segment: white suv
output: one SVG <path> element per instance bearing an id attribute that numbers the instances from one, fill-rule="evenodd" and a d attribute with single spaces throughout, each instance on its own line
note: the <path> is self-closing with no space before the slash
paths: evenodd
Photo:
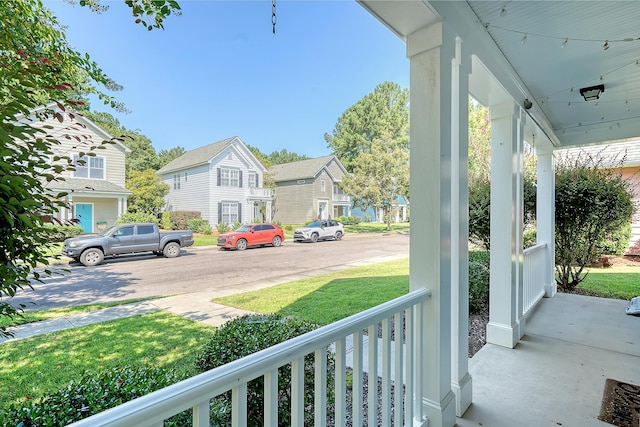
<path id="1" fill-rule="evenodd" d="M 316 242 L 320 240 L 340 240 L 344 234 L 344 225 L 334 220 L 318 220 L 310 223 L 303 228 L 299 228 L 294 231 L 294 242 L 302 242 L 306 241 L 311 242 Z"/>

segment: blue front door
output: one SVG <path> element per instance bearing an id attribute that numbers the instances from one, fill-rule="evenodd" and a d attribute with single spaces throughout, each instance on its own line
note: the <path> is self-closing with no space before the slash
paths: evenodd
<path id="1" fill-rule="evenodd" d="M 83 228 L 84 233 L 93 233 L 93 204 L 77 203 L 75 205 L 75 218 L 79 221 L 78 225 Z"/>

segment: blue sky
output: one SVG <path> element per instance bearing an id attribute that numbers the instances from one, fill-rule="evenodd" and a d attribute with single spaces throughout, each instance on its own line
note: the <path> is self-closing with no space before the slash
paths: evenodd
<path id="1" fill-rule="evenodd" d="M 99 15 L 85 8 L 60 1 L 47 0 L 44 5 L 52 10 L 65 27 L 69 44 L 80 52 L 89 54 L 109 76 L 125 88 L 114 94 L 132 113 L 120 114 L 93 100 L 92 110 L 111 112 L 127 129 L 136 130 L 150 138 L 156 151 L 181 146 L 189 150 L 235 135 L 266 153 L 283 149 L 312 157 L 327 155 L 330 151 L 323 135 L 331 132 L 342 113 L 384 81 L 390 81 L 408 89 L 409 67 L 403 42 L 354 1 L 277 1 L 276 35 L 271 32 L 271 1 L 229 1 L 179 0 L 183 15 L 168 17 L 164 30 L 148 31 L 135 23 L 123 1 L 102 0 L 110 9 Z"/>

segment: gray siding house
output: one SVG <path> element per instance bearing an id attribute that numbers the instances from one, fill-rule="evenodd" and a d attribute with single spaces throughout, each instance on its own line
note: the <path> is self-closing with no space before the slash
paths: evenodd
<path id="1" fill-rule="evenodd" d="M 212 227 L 222 222 L 232 224 L 237 221 L 244 223 L 259 221 L 271 221 L 272 188 L 263 188 L 263 175 L 266 169 L 251 152 L 239 137 L 235 136 L 190 151 L 161 168 L 158 172 L 162 179 L 170 188 L 166 200 L 165 211 L 200 211 L 202 219 L 207 219 Z"/>
<path id="2" fill-rule="evenodd" d="M 343 176 L 348 173 L 337 157 L 333 155 L 272 166 L 267 172 L 273 176 L 275 183 L 274 220 L 290 224 L 300 224 L 313 219 L 326 219 L 350 215 L 351 201 L 350 197 L 341 190 L 340 185 Z"/>
<path id="3" fill-rule="evenodd" d="M 59 144 L 53 147 L 52 159 L 55 155 L 71 157 L 75 162 L 75 171 L 64 171 L 59 176 L 65 180 L 51 181 L 46 187 L 54 194 L 63 192 L 68 194 L 64 199 L 68 207 L 61 209 L 54 216 L 62 221 L 77 220 L 85 233 L 93 233 L 112 225 L 122 214 L 127 212 L 127 199 L 131 192 L 125 188 L 125 154 L 131 150 L 87 118 L 70 110 L 62 111 L 53 104 L 33 110 L 33 117 L 20 119 L 30 121 L 31 126 L 40 127 L 49 135 L 54 135 Z M 102 149 L 95 151 L 95 156 L 80 156 L 80 154 L 88 152 L 90 147 L 99 145 L 104 141 L 114 141 L 110 144 L 104 144 Z M 50 113 L 45 120 L 34 119 L 36 115 L 45 111 L 54 111 L 58 114 L 57 118 Z"/>

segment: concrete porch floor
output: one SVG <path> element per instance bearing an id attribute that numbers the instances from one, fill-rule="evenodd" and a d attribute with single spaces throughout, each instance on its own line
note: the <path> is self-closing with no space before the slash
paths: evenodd
<path id="1" fill-rule="evenodd" d="M 462 418 L 458 418 L 457 425 L 461 427 L 480 426 L 491 427 L 536 426 L 554 426 L 577 427 L 611 425 L 597 419 L 600 408 L 605 381 L 608 377 L 640 386 L 640 318 L 624 313 L 629 301 L 606 299 L 558 293 L 555 297 L 543 299 L 527 322 L 525 335 L 514 350 L 487 343 L 469 362 L 469 369 L 473 379 L 473 402 Z"/>

